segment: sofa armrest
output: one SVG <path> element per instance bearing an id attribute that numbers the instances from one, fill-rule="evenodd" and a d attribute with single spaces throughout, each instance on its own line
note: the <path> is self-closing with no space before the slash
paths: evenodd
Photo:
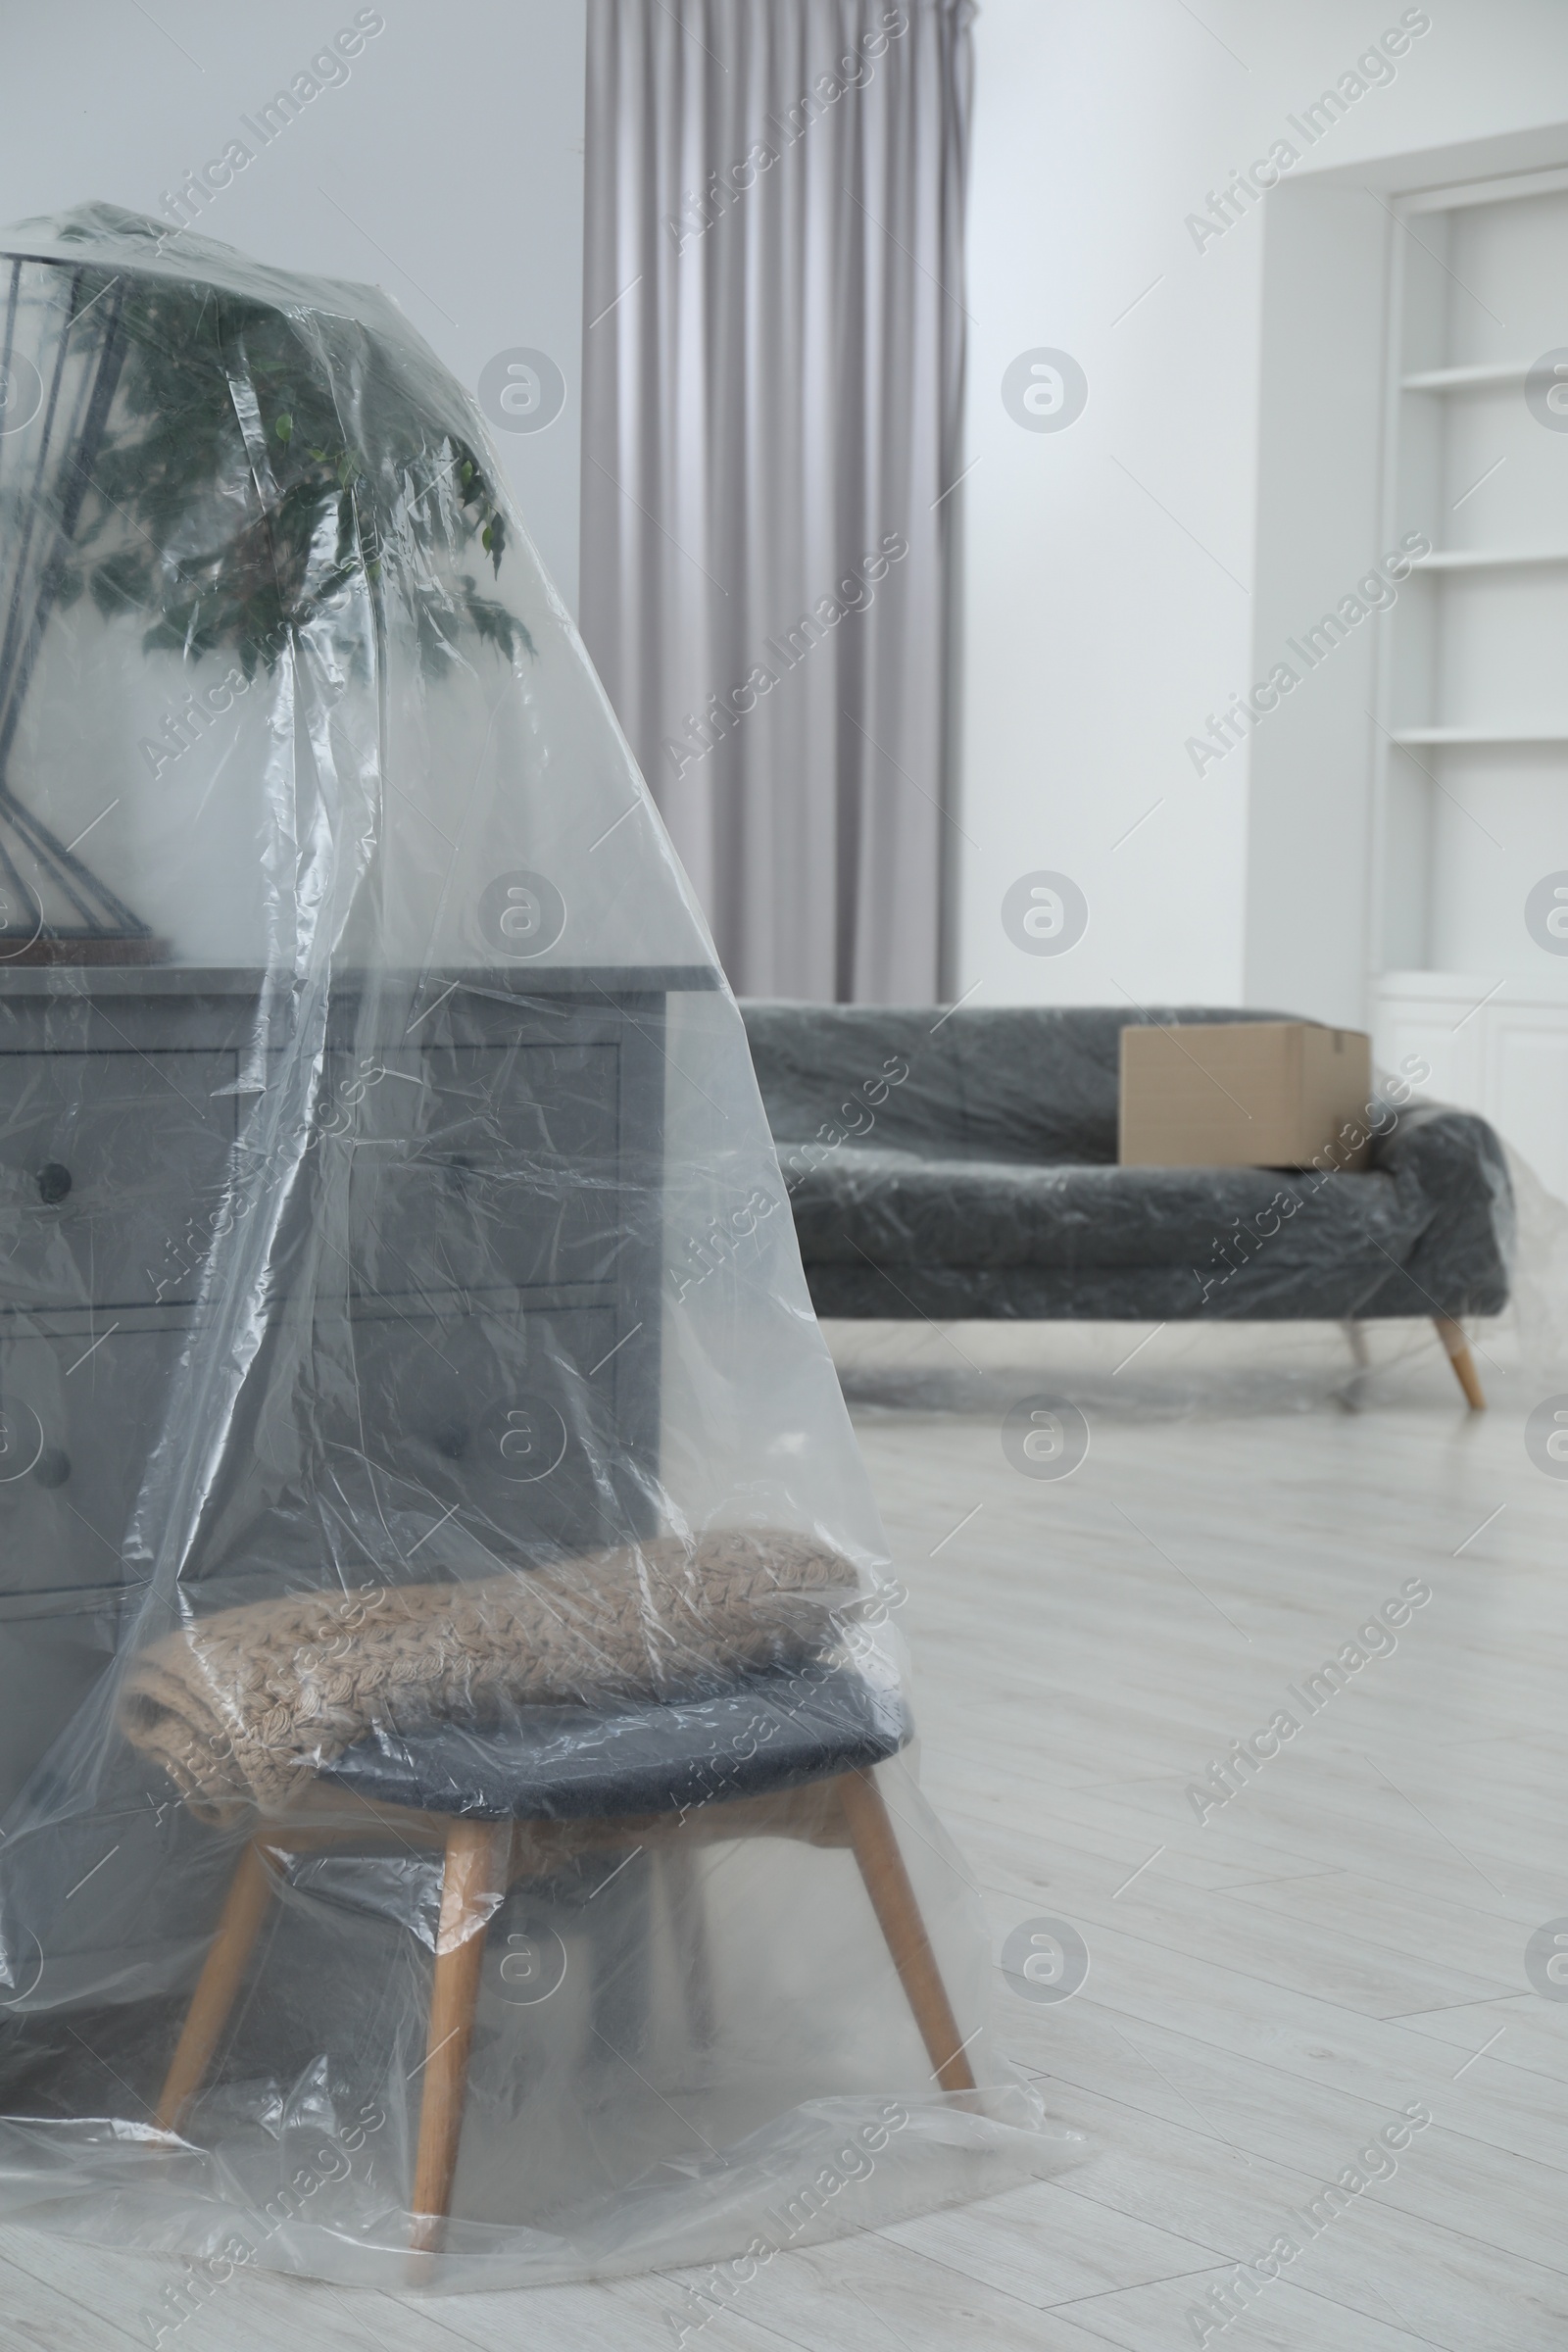
<path id="1" fill-rule="evenodd" d="M 1494 1130 L 1479 1115 L 1440 1103 L 1411 1103 L 1398 1110 L 1385 1102 L 1378 1107 L 1391 1123 L 1373 1137 L 1371 1168 L 1394 1179 L 1403 1193 L 1414 1195 L 1423 1219 L 1420 1238 L 1403 1270 L 1403 1279 L 1430 1301 L 1429 1311 L 1453 1316 L 1499 1313 L 1507 1302 L 1515 1238 L 1514 1198 L 1502 1145 Z"/>

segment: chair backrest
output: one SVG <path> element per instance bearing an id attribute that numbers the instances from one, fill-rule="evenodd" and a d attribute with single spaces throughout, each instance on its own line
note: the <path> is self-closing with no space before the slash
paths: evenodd
<path id="1" fill-rule="evenodd" d="M 1114 1162 L 1116 1158 L 1120 1031 L 1130 1025 L 1278 1019 L 1277 1013 L 1215 1007 L 956 1007 L 842 1006 L 758 1000 L 741 1004 L 758 1079 L 775 1142 L 782 1147 L 834 1138 L 932 1154 L 1051 1162 Z"/>

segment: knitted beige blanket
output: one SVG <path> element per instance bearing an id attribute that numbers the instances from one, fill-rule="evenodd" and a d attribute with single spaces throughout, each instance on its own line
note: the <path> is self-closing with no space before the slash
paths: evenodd
<path id="1" fill-rule="evenodd" d="M 808 1538 L 782 1531 L 717 1531 L 687 1542 L 672 1537 L 479 1581 L 306 1593 L 223 1610 L 157 1642 L 130 1663 L 118 1716 L 130 1742 L 160 1763 L 195 1811 L 221 1820 L 245 1805 L 279 1813 L 351 1742 L 377 1726 L 405 1734 L 441 1722 L 497 1723 L 517 1706 L 660 1696 L 820 1655 L 834 1637 L 830 1611 L 855 1597 L 856 1572 L 842 1555 Z"/>

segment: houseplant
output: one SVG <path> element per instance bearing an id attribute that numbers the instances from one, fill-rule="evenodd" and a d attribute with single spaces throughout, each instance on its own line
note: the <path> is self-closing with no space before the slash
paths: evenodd
<path id="1" fill-rule="evenodd" d="M 500 575 L 507 526 L 483 459 L 457 419 L 433 420 L 425 387 L 408 384 L 392 352 L 349 316 L 325 335 L 318 318 L 165 268 L 166 228 L 98 204 L 67 218 L 50 255 L 29 255 L 22 232 L 0 261 L 0 387 L 33 387 L 33 410 L 0 436 L 0 883 L 14 903 L 0 928 L 6 960 L 146 960 L 160 952 L 149 928 L 11 788 L 6 768 L 48 628 L 86 597 L 107 623 L 123 617 L 140 626 L 142 650 L 189 663 L 228 652 L 247 681 L 281 664 L 313 625 L 364 600 L 369 628 L 339 632 L 368 662 L 384 638 L 383 570 L 399 566 L 399 609 L 414 616 L 420 662 L 433 669 L 464 658 L 466 640 L 511 660 L 534 650 L 525 624 L 474 579 L 475 561 Z M 63 258 L 73 239 L 100 250 L 106 230 L 143 266 Z"/>

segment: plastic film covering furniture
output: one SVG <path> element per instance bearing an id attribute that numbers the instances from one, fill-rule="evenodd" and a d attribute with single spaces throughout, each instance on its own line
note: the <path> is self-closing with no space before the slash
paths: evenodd
<path id="1" fill-rule="evenodd" d="M 742 1006 L 757 1071 L 783 1167 L 814 1305 L 823 1316 L 1152 1320 L 1427 1317 L 1434 1321 L 1472 1400 L 1460 1317 L 1500 1313 L 1507 1301 L 1516 1218 L 1503 1147 L 1480 1116 L 1414 1100 L 1408 1078 L 1384 1082 L 1348 1148 L 1371 1138 L 1370 1165 L 1358 1174 L 1336 1166 L 1332 1151 L 1308 1170 L 1122 1167 L 1116 1162 L 1119 1032 L 1130 1024 L 1230 1022 L 1282 1015 L 1218 1008 L 875 1008 L 757 1002 Z"/>
<path id="2" fill-rule="evenodd" d="M 95 205 L 0 236 L 0 2210 L 69 2233 L 192 2257 L 207 2288 L 250 2261 L 352 2282 L 500 2286 L 772 2251 L 1015 2180 L 1064 2153 L 984 2027 L 992 1963 L 972 1885 L 917 1790 L 885 1544 L 810 1302 L 737 1008 L 610 708 L 511 506 L 473 406 L 381 294 L 287 275 Z"/>

